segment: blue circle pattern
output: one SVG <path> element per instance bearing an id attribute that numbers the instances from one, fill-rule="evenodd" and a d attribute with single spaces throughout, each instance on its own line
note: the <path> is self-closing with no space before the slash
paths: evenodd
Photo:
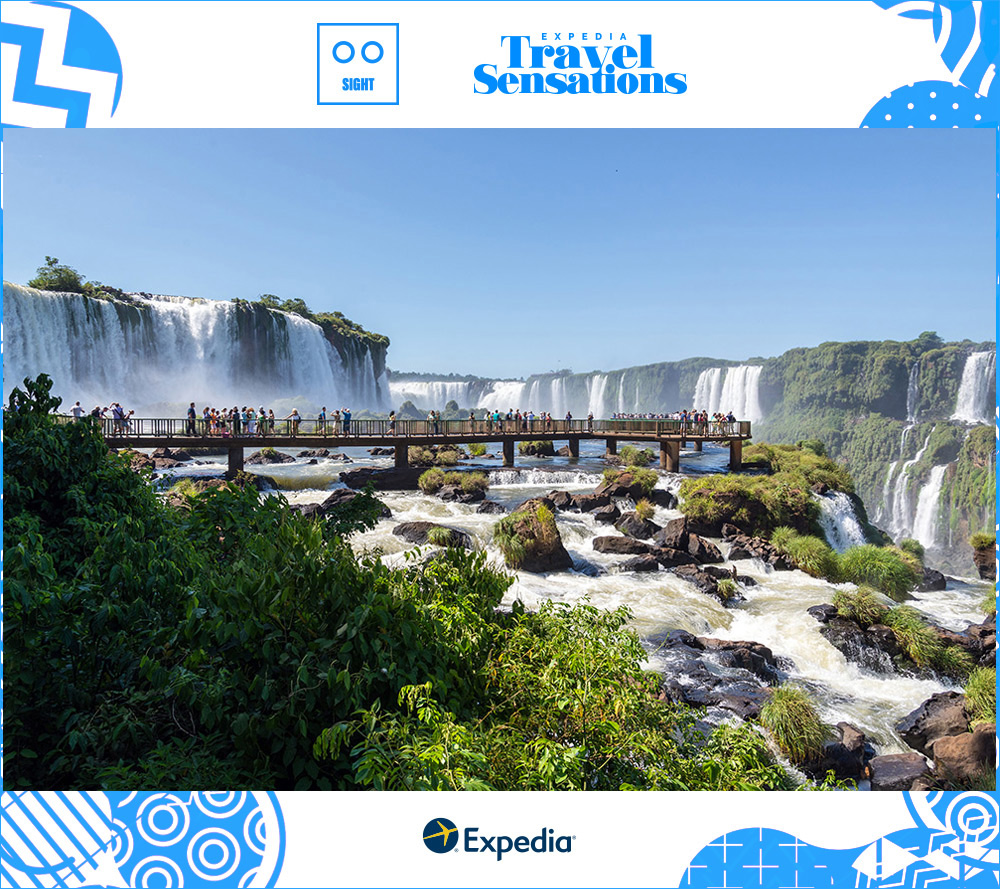
<path id="1" fill-rule="evenodd" d="M 981 86 L 992 64 L 995 74 L 1000 53 L 1000 5 L 995 2 L 981 2 L 977 28 L 976 10 L 971 0 L 929 0 L 925 8 L 914 9 L 909 2 L 899 16 L 931 21 L 934 41 L 940 39 L 947 10 L 949 25 L 948 35 L 940 51 L 943 63 L 956 75 L 954 83 L 945 81 L 922 81 L 898 88 L 875 104 L 862 121 L 861 127 L 882 128 L 969 128 L 996 127 L 1000 118 L 1000 85 L 994 81 L 987 87 Z M 904 4 L 906 0 L 874 0 L 884 10 Z M 973 51 L 962 69 L 957 69 L 972 47 Z M 988 88 L 989 94 L 979 93 L 980 88 Z"/>
<path id="2" fill-rule="evenodd" d="M 284 839 L 278 804 L 272 794 L 265 794 L 278 819 L 279 836 L 266 836 L 265 816 L 257 794 L 246 792 L 214 793 L 179 792 L 175 793 L 110 793 L 114 830 L 112 850 L 121 875 L 130 886 L 144 885 L 170 887 L 210 885 L 219 889 L 236 889 L 254 883 L 273 886 L 282 864 Z M 259 873 L 269 843 L 278 843 L 277 861 L 269 875 Z"/>

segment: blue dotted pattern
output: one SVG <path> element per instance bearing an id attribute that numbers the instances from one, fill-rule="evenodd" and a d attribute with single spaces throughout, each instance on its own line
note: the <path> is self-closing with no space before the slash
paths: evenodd
<path id="1" fill-rule="evenodd" d="M 995 73 L 1000 59 L 1000 4 L 992 0 L 980 3 L 977 28 L 977 9 L 970 0 L 933 0 L 924 7 L 914 8 L 907 2 L 898 16 L 911 19 L 927 19 L 932 25 L 929 35 L 936 41 L 940 40 L 947 12 L 949 30 L 940 50 L 942 61 L 955 75 L 954 81 L 922 81 L 898 88 L 875 104 L 862 121 L 861 127 L 929 128 L 940 127 L 996 127 L 1000 121 L 1000 86 L 995 81 L 984 87 L 984 79 L 992 66 Z M 888 10 L 904 4 L 905 0 L 873 0 L 882 8 Z"/>

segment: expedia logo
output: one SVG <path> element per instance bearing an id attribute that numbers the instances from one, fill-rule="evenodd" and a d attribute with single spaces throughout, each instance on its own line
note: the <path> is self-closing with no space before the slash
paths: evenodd
<path id="1" fill-rule="evenodd" d="M 424 829 L 423 840 L 426 847 L 433 852 L 438 853 L 450 852 L 457 845 L 459 830 L 450 819 L 440 818 L 428 822 Z"/>
<path id="2" fill-rule="evenodd" d="M 513 837 L 506 835 L 487 836 L 477 827 L 468 827 L 461 831 L 451 820 L 440 818 L 429 821 L 423 830 L 423 840 L 428 849 L 436 853 L 448 852 L 456 848 L 461 832 L 462 842 L 462 851 L 469 853 L 488 853 L 494 855 L 497 861 L 502 861 L 504 855 L 511 853 L 571 853 L 574 837 L 568 835 L 556 836 L 553 829 L 543 827 L 538 835 L 531 837 L 523 835 Z"/>

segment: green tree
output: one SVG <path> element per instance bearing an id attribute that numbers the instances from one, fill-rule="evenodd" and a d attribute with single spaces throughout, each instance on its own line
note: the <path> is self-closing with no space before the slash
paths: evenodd
<path id="1" fill-rule="evenodd" d="M 50 291 L 80 293 L 85 293 L 84 277 L 75 269 L 65 264 L 60 264 L 58 258 L 46 255 L 44 265 L 38 267 L 36 277 L 28 281 L 28 286 L 38 289 Z"/>

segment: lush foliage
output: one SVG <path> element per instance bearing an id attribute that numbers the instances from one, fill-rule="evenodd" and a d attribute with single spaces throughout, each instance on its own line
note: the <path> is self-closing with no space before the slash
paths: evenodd
<path id="1" fill-rule="evenodd" d="M 980 723 L 994 723 L 996 718 L 996 668 L 977 667 L 969 674 L 964 690 L 966 698 L 965 706 L 969 714 L 973 726 Z"/>
<path id="2" fill-rule="evenodd" d="M 994 550 L 996 543 L 996 535 L 986 532 L 979 532 L 972 534 L 969 540 L 970 545 L 975 550 Z"/>
<path id="3" fill-rule="evenodd" d="M 125 302 L 133 301 L 124 292 L 117 288 L 97 281 L 88 281 L 75 269 L 65 264 L 61 264 L 56 257 L 46 256 L 44 264 L 37 269 L 35 277 L 28 281 L 28 286 L 42 290 L 71 293 L 77 293 L 101 299 L 113 298 Z"/>
<path id="4" fill-rule="evenodd" d="M 373 333 L 347 318 L 340 312 L 313 312 L 301 298 L 293 298 L 283 300 L 272 294 L 263 294 L 258 297 L 257 304 L 273 309 L 301 316 L 321 326 L 325 331 L 358 338 L 383 347 L 389 346 L 389 339 L 383 335 Z M 234 302 L 246 304 L 241 300 L 234 300 Z"/>
<path id="5" fill-rule="evenodd" d="M 555 448 L 552 440 L 536 440 L 534 441 L 523 441 L 518 443 L 518 453 L 522 455 L 545 456 L 555 456 Z"/>
<path id="6" fill-rule="evenodd" d="M 805 441 L 797 445 L 752 444 L 744 448 L 743 459 L 745 466 L 766 466 L 771 473 L 799 476 L 806 486 L 823 483 L 832 489 L 849 493 L 854 493 L 854 483 L 847 469 L 824 455 L 821 443 Z"/>
<path id="7" fill-rule="evenodd" d="M 918 541 L 911 538 L 904 538 L 898 542 L 898 548 L 903 552 L 912 555 L 922 564 L 925 556 L 925 547 Z"/>
<path id="8" fill-rule="evenodd" d="M 798 764 L 817 760 L 822 752 L 823 745 L 829 736 L 829 730 L 822 722 L 806 692 L 797 686 L 784 685 L 772 690 L 761 710 L 760 722 L 768 731 L 784 754 L 794 763 Z"/>
<path id="9" fill-rule="evenodd" d="M 638 501 L 635 505 L 635 513 L 642 519 L 647 521 L 653 518 L 655 511 L 654 505 L 647 499 L 643 498 Z"/>
<path id="10" fill-rule="evenodd" d="M 483 457 L 487 452 L 487 447 L 484 443 L 469 443 L 468 448 L 469 454 L 474 457 Z"/>
<path id="11" fill-rule="evenodd" d="M 786 526 L 775 529 L 771 536 L 770 541 L 778 550 L 784 554 L 800 569 L 814 577 L 826 578 L 835 583 L 841 572 L 837 553 L 821 538 L 811 535 L 803 535 Z"/>
<path id="12" fill-rule="evenodd" d="M 838 610 L 839 616 L 855 622 L 864 628 L 883 622 L 890 607 L 882 601 L 879 593 L 871 587 L 862 585 L 853 591 L 843 590 L 838 590 L 833 597 L 833 604 Z"/>
<path id="13" fill-rule="evenodd" d="M 969 654 L 957 646 L 944 644 L 938 635 L 925 622 L 919 611 L 909 606 L 897 606 L 888 610 L 881 621 L 892 630 L 898 642 L 910 660 L 919 667 L 931 669 L 950 676 L 965 676 L 971 671 L 973 664 Z"/>
<path id="14" fill-rule="evenodd" d="M 804 480 L 780 473 L 774 476 L 763 476 L 732 474 L 685 478 L 680 487 L 681 509 L 689 518 L 708 525 L 719 527 L 724 523 L 733 523 L 750 533 L 765 534 L 780 526 L 789 526 L 803 533 L 813 533 L 817 528 L 818 509 Z"/>
<path id="15" fill-rule="evenodd" d="M 654 452 L 649 448 L 639 448 L 633 445 L 627 444 L 618 449 L 618 456 L 620 461 L 624 466 L 633 467 L 644 467 L 649 465 L 654 459 Z"/>
<path id="16" fill-rule="evenodd" d="M 559 536 L 553 512 L 545 504 L 532 501 L 528 501 L 510 514 L 501 518 L 493 527 L 493 540 L 503 554 L 507 565 L 513 568 L 521 567 L 533 554 L 547 550 L 553 545 Z"/>
<path id="17" fill-rule="evenodd" d="M 487 490 L 489 483 L 489 479 L 485 472 L 462 472 L 458 471 L 446 472 L 438 468 L 432 468 L 421 474 L 418 480 L 418 485 L 421 491 L 428 494 L 434 494 L 446 486 L 457 486 L 465 493 L 470 493 Z"/>
<path id="18" fill-rule="evenodd" d="M 914 564 L 914 557 L 892 547 L 879 547 L 869 544 L 851 548 L 839 556 L 840 577 L 844 580 L 871 586 L 899 601 L 915 588 L 922 575 L 918 564 Z"/>

